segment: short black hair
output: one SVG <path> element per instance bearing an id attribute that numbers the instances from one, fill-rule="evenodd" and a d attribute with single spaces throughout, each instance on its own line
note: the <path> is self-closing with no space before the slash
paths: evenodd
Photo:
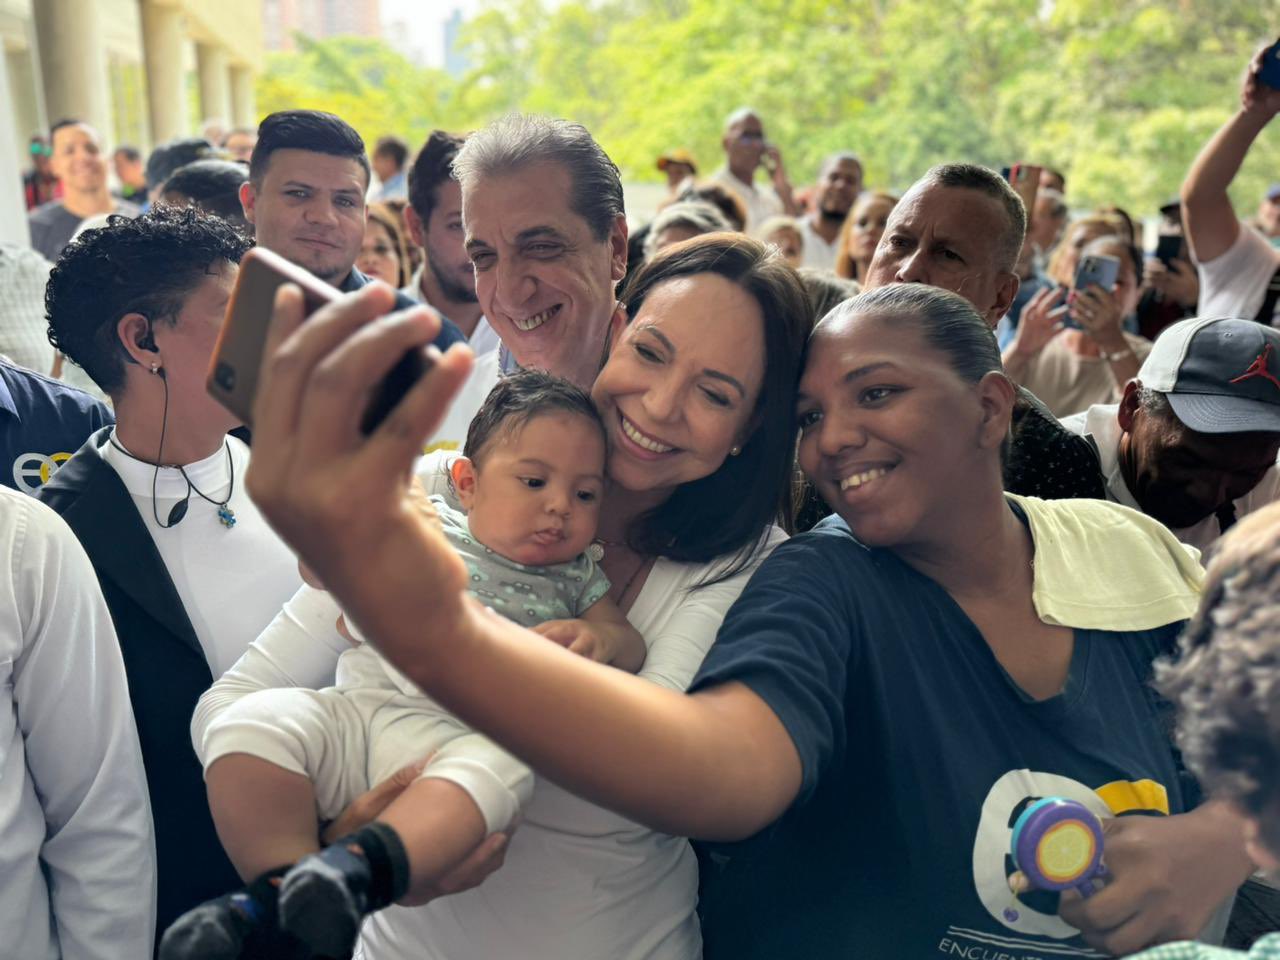
<path id="1" fill-rule="evenodd" d="M 78 118 L 68 118 L 64 117 L 51 125 L 48 137 L 48 142 L 51 146 L 57 131 L 69 127 L 75 126 L 88 125 L 86 122 Z"/>
<path id="2" fill-rule="evenodd" d="M 45 297 L 48 336 L 52 345 L 84 369 L 105 393 L 117 391 L 124 382 L 124 363 L 133 362 L 120 343 L 116 327 L 121 318 L 136 311 L 154 323 L 174 324 L 189 294 L 221 263 L 238 263 L 252 243 L 225 221 L 192 208 L 179 209 L 160 206 L 135 219 L 113 214 L 105 227 L 87 230 L 67 246 L 49 276 Z"/>
<path id="3" fill-rule="evenodd" d="M 387 156 L 391 158 L 398 169 L 403 169 L 408 159 L 409 149 L 404 140 L 394 136 L 383 136 L 376 141 L 373 153 L 377 156 Z"/>
<path id="4" fill-rule="evenodd" d="M 262 120 L 258 128 L 258 139 L 251 155 L 249 177 L 255 184 L 260 184 L 268 168 L 271 155 L 281 149 L 303 150 L 356 160 L 364 171 L 367 184 L 370 178 L 370 167 L 363 140 L 353 127 L 334 114 L 312 110 L 289 110 L 272 113 Z"/>
<path id="5" fill-rule="evenodd" d="M 932 167 L 911 189 L 931 186 L 974 190 L 1000 203 L 1008 226 L 998 236 L 989 238 L 996 248 L 998 268 L 1010 272 L 1014 270 L 1024 242 L 1027 227 L 1028 213 L 1020 197 L 1003 177 L 988 168 L 968 163 L 949 163 Z"/>
<path id="6" fill-rule="evenodd" d="M 230 223 L 247 236 L 252 236 L 252 230 L 245 217 L 239 197 L 240 186 L 247 180 L 248 170 L 243 163 L 217 159 L 196 161 L 180 168 L 171 175 L 162 187 L 161 200 L 169 203 L 176 197 L 184 198 L 202 210 L 220 217 Z"/>
<path id="7" fill-rule="evenodd" d="M 149 191 L 159 190 L 175 171 L 197 161 L 218 156 L 216 149 L 207 139 L 195 137 L 174 139 L 158 146 L 152 152 L 146 164 L 145 177 Z"/>
<path id="8" fill-rule="evenodd" d="M 453 162 L 464 142 L 464 138 L 439 130 L 433 130 L 415 158 L 408 172 L 407 182 L 408 202 L 425 227 L 438 200 L 438 188 L 446 181 L 453 178 Z"/>
<path id="9" fill-rule="evenodd" d="M 138 148 L 131 145 L 120 145 L 113 152 L 113 156 L 118 155 L 122 155 L 131 162 L 136 162 L 141 161 L 142 155 Z"/>
<path id="10" fill-rule="evenodd" d="M 522 369 L 503 377 L 489 393 L 469 426 L 463 453 L 479 467 L 487 447 L 496 436 L 520 429 L 536 416 L 556 412 L 566 412 L 584 417 L 598 428 L 602 443 L 606 442 L 603 423 L 587 392 L 569 381 L 540 370 Z"/>

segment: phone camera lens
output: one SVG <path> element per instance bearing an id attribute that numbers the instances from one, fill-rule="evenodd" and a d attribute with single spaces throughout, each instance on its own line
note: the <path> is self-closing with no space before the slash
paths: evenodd
<path id="1" fill-rule="evenodd" d="M 231 391 L 235 388 L 236 376 L 234 368 L 225 363 L 219 363 L 216 368 L 214 378 L 219 387 L 227 391 Z"/>

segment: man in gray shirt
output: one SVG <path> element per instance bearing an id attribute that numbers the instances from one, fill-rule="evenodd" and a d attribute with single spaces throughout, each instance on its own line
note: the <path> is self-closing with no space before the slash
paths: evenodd
<path id="1" fill-rule="evenodd" d="M 51 262 L 56 260 L 81 223 L 91 217 L 112 213 L 136 216 L 140 211 L 135 205 L 112 197 L 107 186 L 107 168 L 99 135 L 91 126 L 76 120 L 62 120 L 52 127 L 50 137 L 51 152 L 50 169 L 62 185 L 63 197 L 43 205 L 28 214 L 32 246 Z"/>

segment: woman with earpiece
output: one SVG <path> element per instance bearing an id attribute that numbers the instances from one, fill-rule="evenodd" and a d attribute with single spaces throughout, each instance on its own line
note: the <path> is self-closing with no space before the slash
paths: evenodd
<path id="1" fill-rule="evenodd" d="M 134 221 L 119 217 L 70 244 L 50 276 L 46 298 L 52 340 L 112 398 L 117 422 L 94 433 L 41 490 L 40 496 L 66 519 L 89 555 L 106 598 L 122 650 L 147 776 L 158 858 L 158 930 L 191 906 L 238 886 L 238 878 L 222 850 L 209 814 L 203 780 L 186 731 L 199 696 L 226 670 L 301 584 L 295 558 L 266 524 L 244 490 L 249 447 L 227 433 L 239 422 L 205 390 L 206 370 L 248 241 L 224 220 L 196 211 L 161 207 Z"/>

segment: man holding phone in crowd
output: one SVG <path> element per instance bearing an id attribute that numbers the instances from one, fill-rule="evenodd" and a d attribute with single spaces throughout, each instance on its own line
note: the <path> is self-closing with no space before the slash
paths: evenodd
<path id="1" fill-rule="evenodd" d="M 309 109 L 273 113 L 262 121 L 250 163 L 249 180 L 240 188 L 245 217 L 253 226 L 257 243 L 295 263 L 343 292 L 357 290 L 371 281 L 354 266 L 364 238 L 366 211 L 365 197 L 370 183 L 370 167 L 363 140 L 351 126 L 335 115 Z M 441 350 L 465 338 L 450 320 L 444 319 L 435 344 Z M 397 310 L 413 307 L 415 301 L 398 293 Z"/>
<path id="2" fill-rule="evenodd" d="M 762 121 L 752 108 L 742 107 L 730 114 L 726 121 L 722 142 L 727 162 L 709 178 L 739 196 L 748 213 L 743 232 L 751 233 L 772 216 L 784 215 L 795 216 L 798 211 L 778 148 L 766 140 Z M 771 189 L 758 189 L 754 184 L 755 171 L 763 164 L 771 176 Z"/>
<path id="3" fill-rule="evenodd" d="M 1187 238 L 1200 269 L 1200 314 L 1206 316 L 1249 318 L 1273 326 L 1280 322 L 1280 252 L 1255 230 L 1240 224 L 1227 191 L 1255 140 L 1280 111 L 1280 60 L 1273 45 L 1258 53 L 1250 63 L 1241 92 L 1241 106 L 1207 144 L 1196 159 L 1182 188 L 1182 212 Z"/>

